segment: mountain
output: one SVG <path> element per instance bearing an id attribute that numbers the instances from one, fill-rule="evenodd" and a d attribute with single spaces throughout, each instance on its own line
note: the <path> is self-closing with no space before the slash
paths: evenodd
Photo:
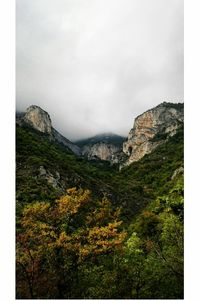
<path id="1" fill-rule="evenodd" d="M 159 105 L 151 109 L 136 117 L 133 127 L 130 131 L 126 141 L 124 137 L 110 133 L 100 134 L 90 138 L 82 140 L 76 142 L 76 144 L 71 142 L 52 127 L 51 119 L 48 113 L 39 107 L 35 105 L 30 106 L 25 113 L 17 113 L 17 123 L 21 126 L 28 126 L 48 136 L 49 140 L 54 141 L 61 144 L 72 151 L 76 155 L 85 157 L 89 160 L 97 160 L 108 161 L 112 164 L 118 164 L 120 169 L 140 159 L 145 155 L 152 152 L 157 146 L 165 142 L 169 137 L 174 135 L 181 126 L 183 126 L 183 104 L 177 104 L 164 102 Z"/>
<path id="2" fill-rule="evenodd" d="M 84 140 L 78 141 L 76 143 L 80 148 L 81 146 L 81 151 L 82 155 L 86 157 L 90 160 L 97 159 L 108 161 L 112 163 L 118 163 L 119 161 L 117 157 L 118 157 L 119 153 L 122 153 L 122 145 L 125 139 L 124 137 L 115 134 L 109 133 L 103 133 L 105 134 L 100 134 L 90 138 Z"/>
<path id="3" fill-rule="evenodd" d="M 17 205 L 22 206 L 28 202 L 39 200 L 41 201 L 47 198 L 54 199 L 65 192 L 67 188 L 75 186 L 82 188 L 87 188 L 92 189 L 101 194 L 106 192 L 108 184 L 102 184 L 103 179 L 106 181 L 113 169 L 104 162 L 89 162 L 73 153 L 70 149 L 52 139 L 47 135 L 31 127 L 16 125 L 16 191 Z"/>
<path id="4" fill-rule="evenodd" d="M 150 118 L 147 112 L 137 118 L 132 133 L 127 140 L 114 146 L 121 147 L 124 142 L 125 152 L 127 141 L 135 150 L 128 156 L 124 154 L 124 162 L 120 171 L 117 164 L 111 165 L 109 160 L 91 159 L 81 155 L 82 148 L 88 145 L 92 147 L 101 143 L 107 146 L 115 142 L 110 134 L 75 145 L 57 133 L 53 127 L 48 113 L 37 107 L 30 107 L 26 113 L 17 114 L 16 137 L 16 299 L 172 299 L 183 299 L 183 150 L 183 105 L 174 105 L 163 103 L 161 107 L 150 110 Z M 150 147 L 140 155 L 137 147 L 142 147 L 143 143 L 136 145 L 143 140 Z M 137 156 L 133 160 L 129 160 L 134 152 Z M 149 131 L 157 134 L 148 138 Z M 125 153 L 120 150 L 115 156 Z"/>
<path id="5" fill-rule="evenodd" d="M 135 161 L 137 161 L 142 158 L 146 154 L 151 153 L 153 149 L 165 142 L 171 136 L 175 135 L 178 129 L 183 126 L 184 114 L 184 108 L 182 103 L 177 104 L 164 102 L 159 105 L 147 111 L 140 115 L 135 119 L 133 127 L 129 133 L 128 138 L 123 144 L 123 152 L 128 155 L 128 159 L 121 166 L 129 165 Z"/>
<path id="6" fill-rule="evenodd" d="M 81 147 L 88 145 L 93 145 L 97 143 L 102 142 L 109 144 L 112 144 L 118 146 L 122 146 L 122 144 L 125 140 L 125 137 L 120 136 L 112 133 L 103 133 L 94 136 L 90 138 L 76 141 L 76 144 Z"/>
<path id="7" fill-rule="evenodd" d="M 153 199 L 158 193 L 167 192 L 169 180 L 175 171 L 183 165 L 183 127 L 181 122 L 179 127 L 172 126 L 175 119 L 173 115 L 169 119 L 169 110 L 166 105 L 161 104 L 155 111 L 163 111 L 166 120 L 167 128 L 176 128 L 173 133 L 163 137 L 161 142 L 147 141 L 147 143 L 155 144 L 147 154 L 136 161 L 130 162 L 128 156 L 121 151 L 123 138 L 112 134 L 105 134 L 96 136 L 86 140 L 77 142 L 78 146 L 58 134 L 52 126 L 50 118 L 48 114 L 40 108 L 34 106 L 27 110 L 27 112 L 17 120 L 16 136 L 17 148 L 16 158 L 17 168 L 17 198 L 19 206 L 23 206 L 26 202 L 44 199 L 47 197 L 54 199 L 63 193 L 68 188 L 75 186 L 81 188 L 88 188 L 93 191 L 95 195 L 101 196 L 106 195 L 115 203 L 121 206 L 125 220 L 129 219 L 143 207 Z M 110 161 L 106 161 L 103 150 L 105 146 L 107 154 L 111 148 L 111 144 L 118 149 L 114 154 L 110 154 L 111 159 L 116 156 L 116 164 L 110 165 Z M 83 151 L 84 147 L 89 147 L 91 154 L 94 149 L 101 158 L 88 160 L 88 156 L 79 156 Z M 146 123 L 142 123 L 137 132 L 141 138 L 142 132 L 146 133 L 147 129 Z M 135 139 L 129 138 L 123 145 L 124 148 L 127 143 L 135 143 Z M 118 164 L 121 158 L 123 168 L 118 172 Z M 144 119 L 148 112 L 140 116 L 135 122 L 140 118 Z M 160 131 L 164 126 L 164 120 L 162 124 L 158 126 Z M 72 152 L 71 149 L 78 149 L 78 156 L 76 151 Z M 158 119 L 162 117 L 157 113 Z M 180 109 L 182 112 L 182 104 Z M 177 108 L 176 104 L 173 105 Z"/>
<path id="8" fill-rule="evenodd" d="M 51 140 L 59 143 L 71 150 L 71 151 L 77 155 L 81 155 L 81 152 L 79 147 L 61 135 L 57 130 L 52 127 L 52 124 L 51 119 L 48 113 L 39 107 L 35 105 L 31 105 L 33 106 L 28 107 L 25 113 L 17 114 L 16 121 L 17 119 L 17 124 L 21 126 L 28 126 L 48 136 L 49 140 Z"/>
<path id="9" fill-rule="evenodd" d="M 109 133 L 94 136 L 94 137 L 76 142 L 76 143 L 81 149 L 81 153 L 90 160 L 93 159 L 97 159 L 109 161 L 112 164 L 118 164 L 120 169 L 141 159 L 145 155 L 152 152 L 155 148 L 168 140 L 172 136 L 176 134 L 177 130 L 183 126 L 184 112 L 184 106 L 181 102 L 177 104 L 173 103 L 164 102 L 159 105 L 151 109 L 136 117 L 133 126 L 128 135 L 127 140 L 123 137 Z"/>

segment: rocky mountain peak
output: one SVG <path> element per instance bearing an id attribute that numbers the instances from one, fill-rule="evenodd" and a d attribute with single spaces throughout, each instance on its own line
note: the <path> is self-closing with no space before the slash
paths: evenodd
<path id="1" fill-rule="evenodd" d="M 127 141 L 123 143 L 123 152 L 129 156 L 124 165 L 128 165 L 135 161 L 139 160 L 146 154 L 150 153 L 154 149 L 160 144 L 164 142 L 169 136 L 173 136 L 177 131 L 183 124 L 184 117 L 183 108 L 182 102 L 177 104 L 164 102 L 159 105 L 147 111 L 135 118 L 134 124 L 132 129 L 130 130 Z"/>
<path id="2" fill-rule="evenodd" d="M 23 118 L 24 122 L 25 122 L 35 129 L 39 131 L 44 133 L 51 134 L 52 130 L 52 124 L 51 119 L 48 113 L 39 107 L 40 106 L 33 105 L 29 107 L 28 107 Z"/>
<path id="3" fill-rule="evenodd" d="M 79 147 L 63 136 L 54 128 L 53 128 L 51 119 L 49 113 L 44 110 L 38 106 L 36 105 L 30 105 L 32 106 L 28 107 L 25 113 L 18 113 L 16 117 L 17 124 L 20 126 L 27 126 L 27 125 L 39 131 L 48 135 L 49 140 L 54 141 L 60 144 L 61 144 L 69 149 L 77 155 L 81 155 L 81 151 Z"/>

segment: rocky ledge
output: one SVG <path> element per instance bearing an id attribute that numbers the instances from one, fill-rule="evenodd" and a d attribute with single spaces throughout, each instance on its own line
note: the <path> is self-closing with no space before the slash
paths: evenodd
<path id="1" fill-rule="evenodd" d="M 183 104 L 181 103 L 176 104 L 163 102 L 163 103 L 159 105 L 154 108 L 147 111 L 140 115 L 135 119 L 133 127 L 130 131 L 127 140 L 123 144 L 123 152 L 128 155 L 128 159 L 122 164 L 122 167 L 130 164 L 135 161 L 137 161 L 143 157 L 144 155 L 149 153 L 159 145 L 165 142 L 167 138 L 174 135 L 181 126 L 183 126 L 184 117 Z"/>

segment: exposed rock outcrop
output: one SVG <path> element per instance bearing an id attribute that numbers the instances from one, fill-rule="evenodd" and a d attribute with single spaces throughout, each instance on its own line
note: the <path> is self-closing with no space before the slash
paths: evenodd
<path id="1" fill-rule="evenodd" d="M 184 174 L 184 169 L 181 165 L 181 167 L 177 168 L 174 172 L 171 178 L 171 180 L 174 180 L 178 175 L 183 174 Z"/>
<path id="2" fill-rule="evenodd" d="M 25 114 L 23 118 L 23 121 L 28 124 L 35 129 L 39 131 L 44 133 L 51 134 L 52 132 L 52 123 L 49 114 L 45 111 L 43 110 L 39 107 L 35 105 L 32 105 L 27 109 Z"/>
<path id="3" fill-rule="evenodd" d="M 59 181 L 60 180 L 60 176 L 59 172 L 57 172 L 56 170 L 55 175 L 54 175 L 44 168 L 44 166 L 40 166 L 39 171 L 39 177 L 45 179 L 48 183 L 50 185 L 55 189 L 63 191 L 64 190 Z"/>
<path id="4" fill-rule="evenodd" d="M 77 142 L 77 145 L 73 143 L 60 134 L 57 130 L 52 127 L 51 119 L 48 113 L 39 107 L 35 105 L 30 106 L 25 113 L 17 113 L 17 123 L 21 126 L 29 126 L 43 133 L 52 141 L 58 142 L 73 152 L 77 155 L 82 155 L 91 160 L 94 159 L 109 161 L 113 164 L 120 164 L 120 169 L 125 166 L 130 165 L 132 162 L 140 160 L 144 155 L 149 153 L 159 145 L 165 142 L 169 137 L 174 135 L 183 124 L 184 119 L 183 106 L 181 103 L 177 104 L 165 102 L 151 109 L 136 117 L 133 127 L 129 133 L 127 140 L 124 142 L 124 137 L 109 133 L 98 135 L 88 139 Z"/>
<path id="5" fill-rule="evenodd" d="M 87 156 L 88 159 L 95 159 L 97 158 L 102 160 L 111 161 L 114 154 L 120 151 L 120 147 L 112 144 L 108 144 L 103 142 L 99 142 L 93 145 L 87 145 L 83 147 L 82 151 L 82 155 Z"/>
<path id="6" fill-rule="evenodd" d="M 144 155 L 149 153 L 159 145 L 165 142 L 168 137 L 174 135 L 181 126 L 183 126 L 184 117 L 183 108 L 183 104 L 178 104 L 168 103 L 164 102 L 156 107 L 147 111 L 140 115 L 135 119 L 133 127 L 130 132 L 127 139 L 123 144 L 123 150 L 126 155 L 128 155 L 128 159 L 124 162 L 122 166 L 129 165 L 133 162 L 141 159 Z"/>
<path id="7" fill-rule="evenodd" d="M 111 133 L 103 133 L 84 140 L 78 141 L 77 144 L 81 147 L 82 151 L 82 155 L 86 157 L 90 160 L 101 160 L 108 161 L 112 164 L 116 163 L 120 163 L 119 162 L 121 158 L 121 154 L 123 155 L 122 149 L 122 145 L 125 138 L 121 136 Z"/>
<path id="8" fill-rule="evenodd" d="M 56 130 L 52 127 L 52 123 L 49 114 L 38 106 L 34 105 L 33 105 L 28 108 L 27 109 L 25 113 L 17 114 L 17 123 L 21 126 L 29 126 L 47 135 L 50 140 L 57 142 L 63 145 L 69 149 L 77 155 L 81 155 L 81 151 L 79 147 L 67 139 L 63 136 Z"/>

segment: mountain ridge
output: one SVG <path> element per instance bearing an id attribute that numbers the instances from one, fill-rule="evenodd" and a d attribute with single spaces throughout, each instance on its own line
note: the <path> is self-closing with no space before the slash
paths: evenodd
<path id="1" fill-rule="evenodd" d="M 47 135 L 50 140 L 60 143 L 77 155 L 84 157 L 89 160 L 101 160 L 111 162 L 109 163 L 119 165 L 119 169 L 120 169 L 138 160 L 155 149 L 160 144 L 165 143 L 168 138 L 176 133 L 179 128 L 183 125 L 184 119 L 183 115 L 184 103 L 177 103 L 163 102 L 139 115 L 134 119 L 134 123 L 129 133 L 127 138 L 121 136 L 110 132 L 101 133 L 86 139 L 80 139 L 73 143 L 61 134 L 52 126 L 52 122 L 49 114 L 37 105 L 32 105 L 27 108 L 26 112 L 18 112 L 16 117 L 17 123 L 21 126 L 29 126 Z"/>
<path id="2" fill-rule="evenodd" d="M 66 147 L 68 148 L 77 155 L 81 155 L 81 153 L 80 148 L 65 137 L 58 132 L 52 125 L 52 123 L 49 113 L 44 110 L 38 106 L 36 105 L 30 105 L 32 106 L 28 107 L 25 113 L 21 113 L 17 115 L 16 120 L 18 125 L 23 126 L 29 126 L 45 134 L 49 137 L 50 140 L 55 141 L 62 144 Z"/>
<path id="3" fill-rule="evenodd" d="M 97 134 L 88 138 L 84 139 L 80 139 L 74 142 L 78 145 L 83 146 L 87 144 L 93 144 L 98 142 L 102 142 L 109 143 L 109 142 L 115 144 L 121 144 L 126 138 L 126 137 L 110 132 L 104 132 L 100 134 Z"/>
<path id="4" fill-rule="evenodd" d="M 21 299 L 50 299 L 103 299 L 107 298 L 116 299 L 183 299 L 183 293 L 183 136 L 183 122 L 174 130 L 167 132 L 160 131 L 152 138 L 163 141 L 156 147 L 136 161 L 124 166 L 119 173 L 118 164 L 111 165 L 109 161 L 98 159 L 89 160 L 83 156 L 77 155 L 57 139 L 53 138 L 55 134 L 52 127 L 43 124 L 40 131 L 22 120 L 21 115 L 16 126 L 16 286 L 16 298 Z M 142 130 L 146 133 L 148 126 L 144 126 Z M 29 274 L 34 279 L 30 283 Z M 129 139 L 125 142 L 136 142 Z M 142 137 L 135 134 L 137 139 Z"/>
<path id="5" fill-rule="evenodd" d="M 147 154 L 150 153 L 159 145 L 166 142 L 169 137 L 174 135 L 181 126 L 183 126 L 184 118 L 184 103 L 172 103 L 164 102 L 153 108 L 146 111 L 135 118 L 133 126 L 128 135 L 127 141 L 123 142 L 123 152 L 129 157 L 121 166 L 129 165 L 135 161 L 137 161 Z"/>

